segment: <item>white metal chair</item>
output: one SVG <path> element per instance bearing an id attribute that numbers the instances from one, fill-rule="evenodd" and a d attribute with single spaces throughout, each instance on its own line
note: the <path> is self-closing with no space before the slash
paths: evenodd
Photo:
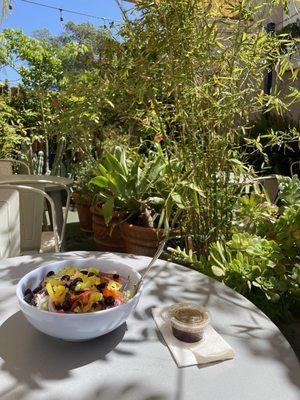
<path id="1" fill-rule="evenodd" d="M 12 175 L 13 173 L 13 164 L 18 164 L 25 168 L 27 174 L 30 174 L 30 169 L 28 165 L 24 162 L 19 160 L 13 159 L 0 159 L 0 175 Z"/>
<path id="2" fill-rule="evenodd" d="M 52 182 L 50 178 L 49 175 L 47 180 L 42 179 L 42 178 L 37 181 L 36 182 L 40 184 L 47 184 L 51 183 L 56 186 L 60 186 L 62 190 L 65 190 L 67 194 L 67 198 L 64 215 L 56 215 L 63 211 L 62 210 L 62 205 L 58 208 L 56 213 L 54 215 L 52 212 L 52 207 L 50 208 L 52 215 L 52 221 L 55 220 L 58 227 L 59 229 L 60 227 L 60 222 L 59 222 L 62 218 L 62 223 L 60 236 L 59 243 L 59 247 L 60 249 L 64 242 L 66 226 L 71 196 L 71 192 L 68 186 L 65 185 L 54 180 Z M 52 192 L 51 197 L 52 201 L 53 201 L 52 197 L 56 196 L 57 197 L 61 195 L 56 190 L 54 195 Z M 44 234 L 45 240 L 49 241 L 50 240 L 49 236 L 46 231 Z M 50 188 L 48 191 L 48 195 L 50 198 Z"/>
<path id="3" fill-rule="evenodd" d="M 279 186 L 278 180 L 277 176 L 274 174 L 272 175 L 260 177 L 255 178 L 255 181 L 261 184 L 271 203 L 276 204 L 278 194 Z"/>
<path id="4" fill-rule="evenodd" d="M 300 160 L 298 161 L 296 161 L 291 164 L 290 169 L 290 173 L 291 177 L 294 175 L 298 175 L 300 178 Z"/>
<path id="5" fill-rule="evenodd" d="M 42 203 L 45 197 L 49 202 L 53 217 L 53 226 L 54 248 L 57 253 L 60 249 L 60 243 L 56 220 L 56 212 L 54 203 L 51 197 L 42 190 L 31 186 L 10 184 L 0 184 L 0 218 L 1 222 L 0 229 L 0 259 L 25 254 L 40 252 L 41 248 L 42 234 L 42 220 L 43 206 L 37 206 Z M 36 208 L 36 218 L 32 221 L 32 225 L 28 224 L 20 205 L 20 200 L 19 191 L 27 195 L 22 197 L 23 200 L 28 196 L 29 205 Z M 27 226 L 22 227 L 26 222 Z M 39 224 L 39 229 L 36 225 Z"/>

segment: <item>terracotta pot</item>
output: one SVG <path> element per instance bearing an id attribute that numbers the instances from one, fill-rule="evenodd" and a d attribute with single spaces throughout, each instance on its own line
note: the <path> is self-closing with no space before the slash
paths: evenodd
<path id="1" fill-rule="evenodd" d="M 96 205 L 91 207 L 92 217 L 93 222 L 94 240 L 98 249 L 104 251 L 121 252 L 125 251 L 124 241 L 121 235 L 120 226 L 122 221 L 126 215 L 126 212 L 114 212 L 112 219 L 108 225 L 105 223 L 102 209 L 100 205 Z"/>
<path id="2" fill-rule="evenodd" d="M 125 243 L 125 252 L 129 253 L 148 256 L 153 257 L 157 249 L 159 242 L 163 235 L 163 229 L 148 228 L 130 224 L 124 221 L 120 226 L 123 239 Z"/>
<path id="3" fill-rule="evenodd" d="M 92 220 L 92 215 L 90 209 L 92 200 L 91 196 L 87 195 L 80 195 L 79 193 L 73 192 L 72 197 L 77 209 L 79 218 L 80 225 L 80 229 L 85 232 L 91 232 L 93 231 Z"/>

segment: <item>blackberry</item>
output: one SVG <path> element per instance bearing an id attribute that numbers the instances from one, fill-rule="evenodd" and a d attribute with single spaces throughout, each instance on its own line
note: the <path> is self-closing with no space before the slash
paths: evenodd
<path id="1" fill-rule="evenodd" d="M 86 270 L 81 270 L 80 272 L 85 275 L 88 275 L 88 271 Z"/>
<path id="2" fill-rule="evenodd" d="M 113 277 L 114 281 L 115 280 L 119 279 L 120 275 L 118 274 L 114 274 Z"/>
<path id="3" fill-rule="evenodd" d="M 74 284 L 75 286 L 78 282 L 82 282 L 84 281 L 80 278 L 75 278 L 72 282 L 72 286 Z"/>
<path id="4" fill-rule="evenodd" d="M 25 290 L 24 295 L 25 297 L 27 294 L 31 294 L 32 292 L 30 288 L 29 288 Z"/>
<path id="5" fill-rule="evenodd" d="M 108 306 L 112 306 L 114 304 L 115 300 L 116 299 L 112 296 L 108 296 L 110 297 L 105 298 L 105 305 Z"/>
<path id="6" fill-rule="evenodd" d="M 101 283 L 97 285 L 96 284 L 96 288 L 100 291 L 104 289 L 107 285 L 107 283 L 105 282 L 103 282 Z"/>
<path id="7" fill-rule="evenodd" d="M 62 305 L 62 309 L 65 311 L 70 311 L 71 309 L 71 302 L 69 301 L 65 301 Z"/>
<path id="8" fill-rule="evenodd" d="M 39 292 L 42 288 L 42 286 L 40 285 L 34 289 L 33 292 L 35 294 Z"/>
<path id="9" fill-rule="evenodd" d="M 33 296 L 32 292 L 28 293 L 24 296 L 24 301 L 28 303 L 29 304 L 31 304 L 32 298 L 33 300 Z"/>
<path id="10" fill-rule="evenodd" d="M 74 291 L 76 286 L 76 282 L 74 285 L 73 281 L 69 286 L 66 287 L 68 287 L 70 291 Z"/>
<path id="11" fill-rule="evenodd" d="M 54 271 L 49 271 L 46 276 L 49 277 L 55 274 Z"/>

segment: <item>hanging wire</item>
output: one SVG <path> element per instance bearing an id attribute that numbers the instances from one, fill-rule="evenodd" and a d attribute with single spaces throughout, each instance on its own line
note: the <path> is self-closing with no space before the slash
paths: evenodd
<path id="1" fill-rule="evenodd" d="M 85 16 L 87 17 L 109 22 L 114 22 L 119 24 L 123 22 L 122 21 L 116 20 L 110 18 L 97 16 L 90 14 L 85 13 L 76 11 L 74 10 L 65 9 L 38 2 L 30 0 L 18 0 L 20 1 L 38 6 L 43 7 L 50 9 L 58 10 L 61 14 L 63 12 L 78 15 Z"/>

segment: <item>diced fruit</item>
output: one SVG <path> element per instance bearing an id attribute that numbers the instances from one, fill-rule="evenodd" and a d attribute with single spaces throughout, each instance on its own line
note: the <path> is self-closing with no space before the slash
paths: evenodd
<path id="1" fill-rule="evenodd" d="M 120 283 L 114 280 L 110 280 L 107 285 L 107 288 L 110 290 L 120 290 L 122 286 Z"/>

